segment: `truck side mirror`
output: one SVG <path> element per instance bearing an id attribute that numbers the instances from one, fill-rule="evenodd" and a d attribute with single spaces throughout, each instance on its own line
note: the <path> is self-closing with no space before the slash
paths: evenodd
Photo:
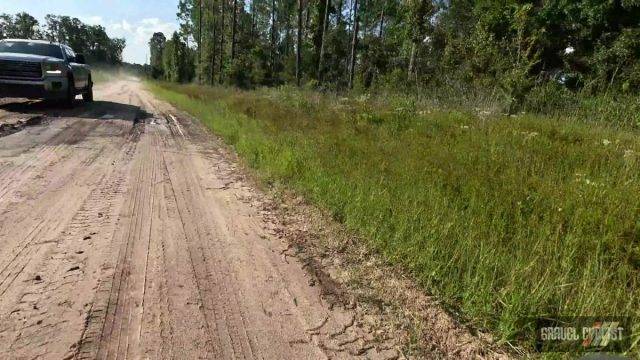
<path id="1" fill-rule="evenodd" d="M 83 54 L 76 54 L 76 62 L 80 64 L 86 64 L 86 60 Z"/>

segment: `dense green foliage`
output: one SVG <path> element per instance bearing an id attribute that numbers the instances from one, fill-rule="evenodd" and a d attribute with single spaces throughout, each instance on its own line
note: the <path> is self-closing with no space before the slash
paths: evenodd
<path id="1" fill-rule="evenodd" d="M 193 64 L 190 49 L 187 48 L 186 44 L 182 42 L 177 33 L 174 33 L 172 39 L 162 44 L 162 59 L 161 57 L 162 72 L 166 80 L 176 82 L 183 82 L 187 81 L 193 77 Z"/>
<path id="2" fill-rule="evenodd" d="M 531 90 L 552 83 L 587 94 L 606 93 L 637 93 L 640 89 L 640 2 L 632 0 L 534 1 L 506 0 L 497 1 L 477 0 L 318 0 L 311 1 L 279 0 L 180 0 L 178 13 L 181 24 L 180 36 L 192 51 L 194 79 L 201 83 L 225 82 L 245 87 L 291 83 L 296 79 L 296 63 L 302 83 L 332 89 L 343 89 L 349 86 L 348 78 L 353 74 L 355 87 L 369 89 L 415 86 L 440 88 L 445 87 L 460 88 L 460 94 L 474 87 L 492 94 L 506 110 L 518 111 Z M 301 25 L 300 47 L 297 46 L 298 19 Z M 297 64 L 298 49 L 301 61 Z"/>
<path id="3" fill-rule="evenodd" d="M 118 64 L 122 62 L 122 53 L 125 47 L 125 40 L 117 38 L 111 39 L 106 33 L 104 27 L 97 25 L 86 25 L 76 18 L 65 16 L 47 15 L 45 19 L 46 23 L 42 28 L 37 19 L 24 12 L 14 16 L 7 14 L 0 14 L 0 39 L 8 38 L 29 39 L 41 39 L 68 44 L 78 53 L 84 54 L 88 62 L 93 63 Z"/>
<path id="4" fill-rule="evenodd" d="M 333 214 L 334 218 L 364 237 L 393 263 L 404 265 L 440 301 L 454 310 L 473 327 L 493 329 L 499 340 L 527 348 L 531 343 L 516 340 L 531 338 L 531 331 L 518 322 L 525 316 L 588 315 L 640 315 L 640 230 L 639 225 L 640 141 L 633 127 L 618 127 L 606 122 L 596 123 L 580 117 L 595 112 L 588 106 L 562 118 L 533 115 L 498 116 L 439 109 L 429 101 L 410 96 L 365 97 L 337 97 L 289 88 L 242 91 L 189 85 L 151 84 L 154 93 L 196 116 L 229 143 L 266 183 L 282 183 Z"/>

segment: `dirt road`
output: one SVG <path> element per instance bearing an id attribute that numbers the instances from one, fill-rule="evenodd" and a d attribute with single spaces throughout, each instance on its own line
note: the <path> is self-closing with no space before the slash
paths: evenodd
<path id="1" fill-rule="evenodd" d="M 81 104 L 72 110 L 50 109 L 39 103 L 7 104 L 0 106 L 0 122 L 18 118 L 29 119 L 41 114 L 41 122 L 0 138 L 0 358 L 96 359 L 260 359 L 387 358 L 399 355 L 393 348 L 384 350 L 373 342 L 373 336 L 354 325 L 354 315 L 347 309 L 328 306 L 299 263 L 282 255 L 288 245 L 275 237 L 275 225 L 267 221 L 255 190 L 243 181 L 235 165 L 221 152 L 217 141 L 198 124 L 150 96 L 136 79 L 126 79 L 97 88 L 94 104 Z"/>

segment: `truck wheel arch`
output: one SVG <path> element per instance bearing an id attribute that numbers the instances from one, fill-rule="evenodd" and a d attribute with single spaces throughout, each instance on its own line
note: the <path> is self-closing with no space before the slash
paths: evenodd
<path id="1" fill-rule="evenodd" d="M 75 81 L 74 77 L 72 73 L 70 73 L 67 75 L 68 85 L 69 87 L 73 86 L 72 90 L 73 90 L 74 94 L 76 92 L 75 85 Z"/>

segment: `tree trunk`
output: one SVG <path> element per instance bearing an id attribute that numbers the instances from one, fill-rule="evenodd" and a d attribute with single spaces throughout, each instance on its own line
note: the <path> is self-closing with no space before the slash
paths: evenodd
<path id="1" fill-rule="evenodd" d="M 348 19 L 352 19 L 353 11 L 353 0 L 349 0 L 349 4 L 347 17 Z M 351 24 L 350 29 L 351 30 L 353 30 L 353 24 Z"/>
<path id="2" fill-rule="evenodd" d="M 353 36 L 351 46 L 351 53 L 349 71 L 349 80 L 348 85 L 349 89 L 353 89 L 353 85 L 355 69 L 357 52 L 358 38 L 359 27 L 358 4 L 358 0 L 355 0 L 353 8 Z"/>
<path id="3" fill-rule="evenodd" d="M 383 36 L 384 20 L 385 18 L 384 5 L 383 8 L 381 11 L 379 26 L 379 29 L 378 36 L 381 40 Z"/>
<path id="4" fill-rule="evenodd" d="M 219 76 L 219 83 L 222 83 L 224 79 L 223 74 L 224 61 L 225 53 L 225 0 L 221 0 L 221 18 L 220 39 L 221 37 L 220 44 L 220 53 Z"/>
<path id="5" fill-rule="evenodd" d="M 337 8 L 336 23 L 338 27 L 341 22 L 342 22 L 342 14 L 343 4 L 343 0 L 340 0 L 338 4 Z"/>
<path id="6" fill-rule="evenodd" d="M 330 2 L 330 0 L 325 0 L 325 10 L 323 18 L 322 32 L 321 35 L 320 50 L 318 62 L 318 73 L 317 77 L 319 83 L 322 83 L 323 62 L 324 54 L 324 49 L 326 33 L 328 26 L 328 17 Z"/>
<path id="7" fill-rule="evenodd" d="M 415 64 L 417 48 L 417 45 L 414 41 L 412 44 L 410 58 L 408 70 L 408 78 L 413 80 L 413 76 L 415 72 Z"/>
<path id="8" fill-rule="evenodd" d="M 215 68 L 216 46 L 216 29 L 217 25 L 215 19 L 216 12 L 215 5 L 215 1 L 212 0 L 211 5 L 211 23 L 212 31 L 211 48 L 212 46 L 211 53 L 210 76 L 210 83 L 212 86 L 215 82 Z"/>
<path id="9" fill-rule="evenodd" d="M 231 58 L 232 62 L 235 58 L 236 46 L 236 41 L 237 21 L 237 0 L 234 0 L 233 5 L 233 16 L 232 33 L 231 54 Z"/>
<path id="10" fill-rule="evenodd" d="M 199 0 L 198 5 L 198 66 L 198 73 L 197 75 L 198 83 L 202 83 L 203 74 L 202 73 L 203 68 L 202 53 L 202 21 L 203 17 L 202 15 L 203 11 L 202 4 L 202 0 Z"/>
<path id="11" fill-rule="evenodd" d="M 287 38 L 285 49 L 286 56 L 288 57 L 292 54 L 291 53 L 293 46 L 293 40 L 292 33 L 293 31 L 291 21 L 291 13 L 290 15 L 288 11 L 287 13 L 286 20 L 286 40 Z"/>
<path id="12" fill-rule="evenodd" d="M 360 11 L 363 15 L 363 26 L 362 30 L 363 34 L 363 44 L 366 40 L 367 30 L 368 30 L 369 24 L 369 7 L 370 3 L 369 0 L 364 0 L 364 2 L 361 7 L 361 11 Z"/>
<path id="13" fill-rule="evenodd" d="M 301 53 L 302 49 L 302 26 L 303 18 L 302 20 L 303 12 L 303 0 L 298 0 L 298 14 L 297 33 L 296 56 L 296 83 L 299 88 L 301 84 L 301 65 L 302 57 Z"/>
<path id="14" fill-rule="evenodd" d="M 250 35 L 251 33 L 251 39 L 254 39 L 255 37 L 255 29 L 256 25 L 255 18 L 255 0 L 251 0 L 251 5 L 250 9 L 251 13 L 251 30 Z"/>
<path id="15" fill-rule="evenodd" d="M 275 67 L 275 58 L 276 48 L 275 50 L 276 42 L 276 26 L 275 19 L 276 5 L 275 0 L 272 0 L 271 5 L 271 52 L 270 56 L 271 60 L 271 72 L 272 78 L 274 77 Z"/>

